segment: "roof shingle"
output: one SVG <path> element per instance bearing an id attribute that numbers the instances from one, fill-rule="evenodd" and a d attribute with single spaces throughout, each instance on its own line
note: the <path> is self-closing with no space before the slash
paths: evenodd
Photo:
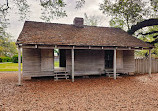
<path id="1" fill-rule="evenodd" d="M 22 31 L 18 38 L 17 43 L 18 44 L 37 44 L 56 45 L 68 45 L 87 46 L 112 46 L 131 47 L 153 47 L 153 46 L 138 39 L 137 38 L 130 35 L 126 32 L 121 29 L 117 28 L 107 27 L 85 26 L 81 28 L 82 27 L 77 27 L 73 25 L 63 24 L 50 23 L 34 22 L 30 21 L 26 21 L 25 23 Z"/>

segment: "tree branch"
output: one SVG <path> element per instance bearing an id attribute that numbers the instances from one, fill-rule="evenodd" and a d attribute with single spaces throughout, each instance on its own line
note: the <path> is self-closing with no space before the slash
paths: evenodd
<path id="1" fill-rule="evenodd" d="M 146 33 L 142 34 L 144 33 L 140 33 L 137 35 L 148 35 L 158 33 L 158 31 L 153 31 L 151 32 Z"/>
<path id="2" fill-rule="evenodd" d="M 136 31 L 142 28 L 147 26 L 151 26 L 158 25 L 158 19 L 154 18 L 156 19 L 151 19 L 145 20 L 136 24 L 137 25 L 133 25 L 129 31 L 128 29 L 128 33 L 131 34 L 131 35 L 135 33 L 135 31 Z"/>
<path id="3" fill-rule="evenodd" d="M 3 12 L 9 9 L 9 4 L 8 0 L 5 1 L 7 2 L 6 5 L 7 7 L 3 9 L 0 10 L 1 11 Z"/>
<path id="4" fill-rule="evenodd" d="M 151 42 L 145 42 L 153 45 L 156 43 L 158 43 L 158 38 L 153 41 Z"/>

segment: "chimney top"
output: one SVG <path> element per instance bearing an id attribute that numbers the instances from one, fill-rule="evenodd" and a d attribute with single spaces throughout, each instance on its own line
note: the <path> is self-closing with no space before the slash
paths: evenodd
<path id="1" fill-rule="evenodd" d="M 79 17 L 75 17 L 73 23 L 76 27 L 83 27 L 84 21 L 84 19 Z"/>

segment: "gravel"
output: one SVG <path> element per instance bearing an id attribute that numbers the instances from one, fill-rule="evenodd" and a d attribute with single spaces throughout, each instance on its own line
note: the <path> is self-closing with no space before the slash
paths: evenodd
<path id="1" fill-rule="evenodd" d="M 16 86 L 17 80 L 17 72 L 6 73 L 2 72 L 4 73 L 0 73 L 0 111 L 158 111 L 158 74 L 153 74 L 153 78 L 149 78 L 148 74 L 133 76 L 125 76 L 116 80 L 106 77 L 102 76 L 86 78 L 85 79 L 81 78 L 76 78 L 74 84 L 69 80 L 64 80 L 56 81 L 52 78 L 36 78 L 29 81 L 23 81 L 23 86 Z"/>

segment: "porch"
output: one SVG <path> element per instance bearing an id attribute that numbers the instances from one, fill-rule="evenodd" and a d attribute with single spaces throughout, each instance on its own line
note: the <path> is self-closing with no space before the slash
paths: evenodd
<path id="1" fill-rule="evenodd" d="M 54 66 L 54 49 L 57 48 L 61 50 L 62 56 L 59 58 L 63 61 L 61 62 L 60 60 L 60 66 L 63 67 L 62 70 L 64 69 L 64 72 L 69 74 L 71 76 L 72 82 L 74 82 L 74 78 L 75 76 L 88 75 L 97 75 L 106 73 L 107 69 L 106 68 L 108 65 L 106 63 L 107 60 L 112 61 L 112 66 L 110 66 L 111 62 L 109 65 L 112 70 L 114 79 L 118 78 L 117 77 L 117 73 L 126 73 L 133 72 L 135 71 L 134 64 L 134 50 L 142 49 L 140 48 L 132 48 L 112 47 L 94 47 L 90 46 L 86 47 L 68 46 L 63 47 L 63 46 L 40 46 L 34 45 L 36 46 L 31 45 L 33 46 L 22 46 L 23 52 L 23 77 L 29 77 L 50 76 L 54 76 L 54 74 L 60 72 L 60 68 L 56 69 Z M 104 52 L 109 51 L 113 52 L 111 56 L 108 57 L 112 56 L 112 60 L 106 58 L 107 55 Z M 149 64 L 149 73 L 151 77 L 151 57 L 150 55 Z M 21 84 L 21 69 L 19 69 L 19 84 Z M 19 55 L 21 55 L 21 47 L 19 47 Z M 22 58 L 19 58 L 19 62 L 20 60 Z M 19 63 L 19 68 L 20 66 L 20 61 Z M 89 53 L 84 53 L 84 52 L 88 52 Z M 149 51 L 150 53 L 150 49 L 148 49 Z M 64 53 L 65 50 L 65 55 Z"/>

